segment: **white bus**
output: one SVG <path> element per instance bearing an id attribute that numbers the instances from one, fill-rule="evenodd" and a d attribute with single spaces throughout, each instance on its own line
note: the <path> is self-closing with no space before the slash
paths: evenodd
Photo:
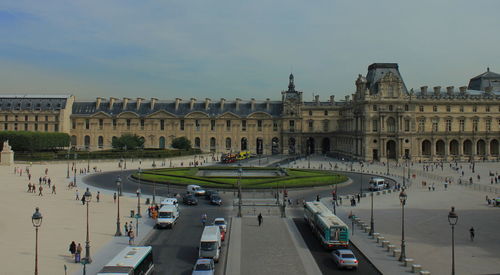
<path id="1" fill-rule="evenodd" d="M 98 275 L 107 275 L 111 274 L 116 275 L 149 275 L 153 274 L 154 270 L 152 247 L 150 246 L 129 246 L 124 249 L 102 268 Z"/>
<path id="2" fill-rule="evenodd" d="M 306 202 L 304 206 L 304 217 L 310 226 L 312 230 L 318 237 L 325 248 L 330 249 L 340 248 L 341 247 L 346 248 L 349 243 L 349 228 L 340 218 L 333 214 L 331 210 L 326 207 L 322 202 Z"/>

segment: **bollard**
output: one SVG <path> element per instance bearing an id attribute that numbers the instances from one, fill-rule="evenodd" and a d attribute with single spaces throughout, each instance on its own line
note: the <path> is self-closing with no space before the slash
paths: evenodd
<path id="1" fill-rule="evenodd" d="M 413 264 L 412 267 L 412 273 L 419 273 L 421 270 L 421 265 L 417 264 Z"/>
<path id="2" fill-rule="evenodd" d="M 404 261 L 404 265 L 408 267 L 412 265 L 414 261 L 413 259 L 409 258 L 405 258 Z"/>
<path id="3" fill-rule="evenodd" d="M 421 270 L 419 274 L 422 275 L 430 275 L 431 274 L 430 271 L 424 270 L 422 272 Z"/>
<path id="4" fill-rule="evenodd" d="M 382 247 L 385 247 L 391 243 L 387 240 L 383 240 L 382 243 Z"/>
<path id="5" fill-rule="evenodd" d="M 393 244 L 387 246 L 387 251 L 391 253 L 395 248 L 395 245 L 391 245 Z"/>
<path id="6" fill-rule="evenodd" d="M 377 243 L 380 243 L 385 240 L 385 237 L 381 236 L 377 236 Z"/>
<path id="7" fill-rule="evenodd" d="M 379 233 L 373 233 L 372 237 L 373 239 L 377 239 L 377 237 L 381 234 Z"/>
<path id="8" fill-rule="evenodd" d="M 135 216 L 135 210 L 130 210 L 130 218 L 134 218 Z"/>
<path id="9" fill-rule="evenodd" d="M 397 258 L 398 259 L 400 257 L 401 251 L 400 249 L 394 249 L 393 252 L 393 257 Z"/>
<path id="10" fill-rule="evenodd" d="M 368 233 L 370 231 L 371 227 L 370 226 L 366 226 L 364 229 L 365 233 Z"/>

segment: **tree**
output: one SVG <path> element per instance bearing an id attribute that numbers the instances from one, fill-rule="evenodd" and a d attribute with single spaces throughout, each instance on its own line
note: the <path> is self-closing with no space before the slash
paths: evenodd
<path id="1" fill-rule="evenodd" d="M 0 147 L 4 147 L 2 145 L 4 141 L 8 140 L 10 145 L 14 151 L 29 152 L 52 150 L 69 146 L 70 142 L 70 138 L 68 134 L 64 133 L 41 132 L 19 131 L 2 131 L 0 134 Z"/>
<path id="2" fill-rule="evenodd" d="M 173 148 L 175 148 L 185 150 L 189 150 L 192 148 L 191 143 L 192 142 L 185 137 L 180 137 L 178 138 L 173 139 L 171 144 Z"/>
<path id="3" fill-rule="evenodd" d="M 144 144 L 144 138 L 141 137 L 137 135 L 127 134 L 125 134 L 118 138 L 114 138 L 112 141 L 112 147 L 116 149 L 128 149 L 133 150 L 139 148 L 143 148 Z"/>

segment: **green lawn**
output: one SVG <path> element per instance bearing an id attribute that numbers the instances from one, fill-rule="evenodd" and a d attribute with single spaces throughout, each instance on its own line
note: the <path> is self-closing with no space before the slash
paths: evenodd
<path id="1" fill-rule="evenodd" d="M 288 176 L 276 177 L 249 177 L 241 179 L 242 188 L 273 188 L 277 186 L 286 186 L 287 188 L 316 186 L 337 184 L 347 181 L 347 176 L 335 174 L 326 171 L 297 169 L 285 169 Z M 207 177 L 195 176 L 199 170 L 221 170 L 221 168 L 225 170 L 236 170 L 236 167 L 202 167 L 200 168 L 171 168 L 146 170 L 141 173 L 141 180 L 159 183 L 167 183 L 181 185 L 195 184 L 211 188 L 231 188 L 238 184 L 238 177 Z M 245 170 L 256 170 L 261 168 L 250 168 L 244 167 Z M 276 168 L 264 168 L 261 170 L 273 170 Z M 137 172 L 133 177 L 138 178 Z"/>

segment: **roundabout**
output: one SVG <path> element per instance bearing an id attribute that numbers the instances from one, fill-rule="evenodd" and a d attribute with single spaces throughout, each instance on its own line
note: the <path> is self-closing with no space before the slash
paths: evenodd
<path id="1" fill-rule="evenodd" d="M 348 177 L 344 175 L 322 170 L 260 167 L 241 167 L 241 171 L 236 167 L 211 166 L 209 167 L 170 168 L 160 169 L 153 169 L 131 174 L 132 178 L 146 182 L 162 184 L 184 185 L 195 184 L 210 188 L 234 188 L 240 182 L 243 189 L 255 189 L 272 188 L 278 186 L 286 186 L 286 188 L 294 188 L 333 185 L 348 181 Z"/>

